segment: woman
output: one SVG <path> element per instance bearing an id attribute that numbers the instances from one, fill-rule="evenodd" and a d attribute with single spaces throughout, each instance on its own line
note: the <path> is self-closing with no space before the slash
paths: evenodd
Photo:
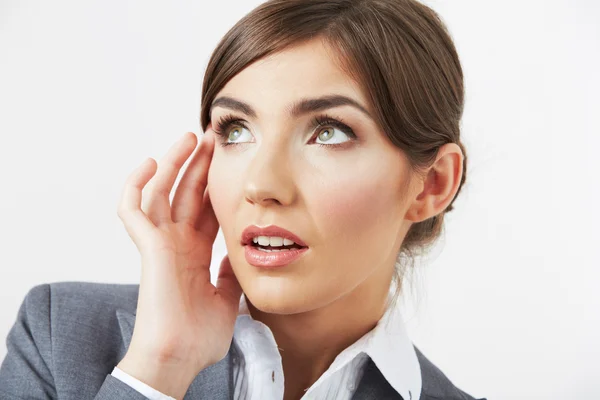
<path id="1" fill-rule="evenodd" d="M 177 188 L 171 205 L 169 196 L 179 171 L 198 145 L 196 135 L 187 132 L 158 163 L 146 160 L 126 181 L 118 213 L 143 259 L 140 286 L 71 282 L 37 285 L 26 296 L 7 341 L 9 351 L 0 370 L 0 394 L 3 398 L 110 399 L 425 399 L 473 399 L 458 388 L 409 341 L 396 304 L 407 265 L 418 250 L 433 243 L 441 231 L 444 218 L 465 181 L 467 160 L 459 129 L 464 100 L 462 71 L 454 45 L 442 22 L 431 9 L 413 0 L 271 0 L 241 19 L 222 39 L 209 61 L 202 90 L 201 141 Z M 216 288 L 210 281 L 211 252 L 220 225 L 229 251 L 221 263 Z M 149 189 L 142 207 L 142 188 Z"/>

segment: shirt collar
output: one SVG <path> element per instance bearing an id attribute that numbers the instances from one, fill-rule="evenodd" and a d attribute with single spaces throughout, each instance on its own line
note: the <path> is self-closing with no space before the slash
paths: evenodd
<path id="1" fill-rule="evenodd" d="M 388 382 L 404 399 L 418 400 L 420 396 L 422 385 L 421 368 L 413 345 L 408 335 L 400 307 L 396 306 L 389 306 L 375 327 L 356 342 L 350 346 L 355 353 L 364 352 L 370 357 Z M 238 339 L 245 335 L 247 330 L 252 329 L 254 321 L 250 315 L 245 296 L 242 294 L 239 305 L 239 310 L 235 332 Z M 272 332 L 267 329 L 273 341 Z M 278 352 L 272 356 L 279 358 Z"/>
<path id="2" fill-rule="evenodd" d="M 388 382 L 404 399 L 419 400 L 422 386 L 422 381 L 420 364 L 412 342 L 409 337 L 404 321 L 404 317 L 399 306 L 389 306 L 386 311 L 374 329 L 367 333 L 369 337 L 365 351 L 371 358 Z"/>

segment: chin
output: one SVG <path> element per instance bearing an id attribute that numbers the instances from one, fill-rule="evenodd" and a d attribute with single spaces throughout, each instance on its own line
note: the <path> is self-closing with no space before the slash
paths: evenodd
<path id="1" fill-rule="evenodd" d="M 302 286 L 296 282 L 285 282 L 281 279 L 277 279 L 272 277 L 255 277 L 252 282 L 247 282 L 243 287 L 247 302 L 251 303 L 256 309 L 266 313 L 287 315 L 308 312 L 322 307 L 334 300 L 325 295 L 328 290 L 320 291 L 313 285 L 308 285 L 312 289 L 306 289 L 307 281 Z"/>
<path id="2" fill-rule="evenodd" d="M 274 314 L 294 314 L 310 310 L 310 299 L 307 299 L 303 296 L 299 295 L 298 290 L 291 290 L 280 283 L 276 282 L 267 282 L 263 279 L 256 279 L 263 282 L 256 282 L 250 283 L 249 287 L 243 289 L 248 303 L 251 303 L 254 307 L 262 312 Z"/>

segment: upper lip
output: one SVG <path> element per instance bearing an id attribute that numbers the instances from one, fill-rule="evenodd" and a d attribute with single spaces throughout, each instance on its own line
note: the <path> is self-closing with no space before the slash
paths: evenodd
<path id="1" fill-rule="evenodd" d="M 303 247 L 307 247 L 305 243 L 297 236 L 293 233 L 285 229 L 275 225 L 265 226 L 267 227 L 260 227 L 252 225 L 244 229 L 242 233 L 242 245 L 252 244 L 253 238 L 261 236 L 281 237 L 290 240 Z"/>

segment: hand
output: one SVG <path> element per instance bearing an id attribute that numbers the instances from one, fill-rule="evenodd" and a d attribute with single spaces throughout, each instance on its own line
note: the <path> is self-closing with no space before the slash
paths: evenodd
<path id="1" fill-rule="evenodd" d="M 216 288 L 210 281 L 210 269 L 213 245 L 219 226 L 206 189 L 208 172 L 214 148 L 214 135 L 208 130 L 201 138 L 199 148 L 187 168 L 178 186 L 171 207 L 169 195 L 180 170 L 196 146 L 198 137 L 190 131 L 174 144 L 158 165 L 152 158 L 146 159 L 127 179 L 117 213 L 141 255 L 142 267 L 136 320 L 130 347 L 118 367 L 157 390 L 177 398 L 183 398 L 190 384 L 200 371 L 224 358 L 229 351 L 242 290 L 231 268 L 228 255 L 221 262 Z M 147 205 L 141 208 L 142 190 L 151 178 Z"/>

